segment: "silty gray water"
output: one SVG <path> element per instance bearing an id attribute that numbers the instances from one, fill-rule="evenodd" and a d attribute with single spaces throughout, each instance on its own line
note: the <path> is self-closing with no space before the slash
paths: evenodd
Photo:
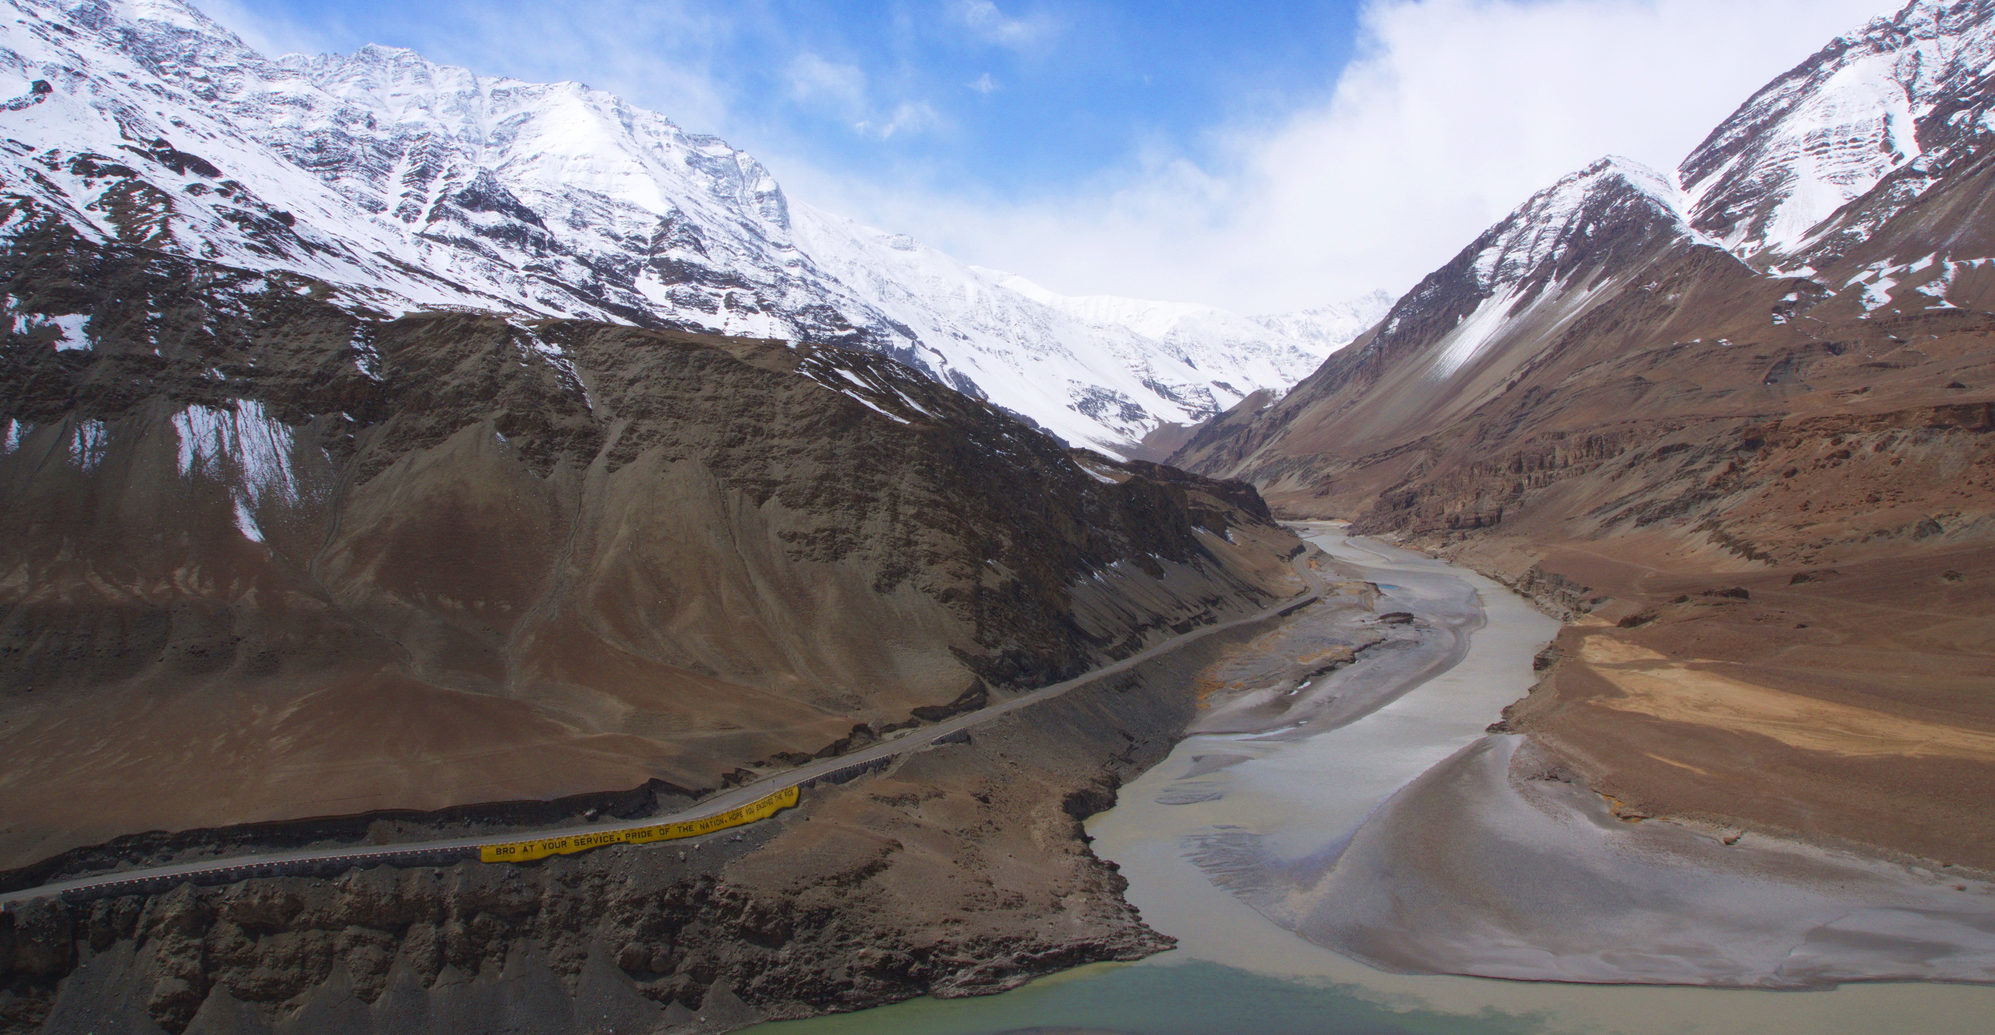
<path id="1" fill-rule="evenodd" d="M 1276 660 L 1268 665 L 1284 707 L 1259 709 L 1263 728 L 1225 718 L 1228 731 L 1191 734 L 1166 760 L 1123 788 L 1116 806 L 1088 823 L 1098 853 L 1120 865 L 1146 922 L 1179 940 L 1179 948 L 1135 964 L 1082 968 L 1000 996 L 954 1001 L 920 1000 L 863 1014 L 767 1027 L 771 1033 L 910 1032 L 966 1035 L 1039 1029 L 1198 1035 L 1226 1032 L 1538 1032 L 1981 1031 L 1995 1011 L 1995 988 L 1922 984 L 1869 984 L 1801 994 L 1701 988 L 1502 981 L 1381 971 L 1294 934 L 1248 903 L 1270 883 L 1266 866 L 1308 867 L 1335 858 L 1369 816 L 1423 774 L 1484 739 L 1484 728 L 1533 683 L 1532 659 L 1558 626 L 1499 584 L 1440 561 L 1314 526 L 1309 537 L 1352 576 L 1378 584 L 1373 614 L 1416 614 L 1420 644 L 1396 640 L 1292 693 Z M 1297 617 L 1334 627 L 1300 634 L 1296 644 L 1352 636 L 1351 618 L 1321 608 Z"/>

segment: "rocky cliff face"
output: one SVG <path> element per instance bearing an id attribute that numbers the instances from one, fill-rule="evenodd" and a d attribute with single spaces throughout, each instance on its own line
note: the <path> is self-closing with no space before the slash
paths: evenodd
<path id="1" fill-rule="evenodd" d="M 1987 196 L 1986 55 L 1995 12 L 1986 3 L 1920 3 L 1837 41 L 1747 103 L 1669 178 L 1605 162 L 1541 193 L 1396 304 L 1384 323 L 1272 406 L 1243 408 L 1205 426 L 1175 459 L 1199 471 L 1253 479 L 1279 511 L 1351 517 L 1360 531 L 1407 535 L 1509 578 L 1569 616 L 1589 611 L 1617 625 L 1569 628 L 1558 667 L 1514 723 L 1557 745 L 1634 813 L 1691 812 L 1990 865 L 1968 786 L 1995 777 L 1995 758 L 1981 748 L 1932 753 L 1881 733 L 1914 714 L 1944 741 L 1978 745 L 1995 720 L 1987 704 L 1995 621 L 1973 575 L 1995 548 L 1995 349 Z M 1942 646 L 1882 615 L 1930 615 L 1940 598 L 1952 633 Z M 1798 717 L 1850 734 L 1799 740 L 1779 730 Z"/>
<path id="2" fill-rule="evenodd" d="M 41 904 L 0 914 L 0 1031 L 169 1033 L 559 1031 L 724 1031 L 767 1020 L 855 1009 L 922 995 L 959 996 L 1000 991 L 1066 966 L 1147 955 L 1169 945 L 1120 900 L 1122 877 L 1087 851 L 1077 820 L 1109 800 L 1118 781 L 1162 758 L 1195 709 L 1186 688 L 1225 647 L 1207 640 L 1124 677 L 1047 702 L 851 785 L 813 787 L 802 807 L 722 838 L 638 848 L 620 847 L 523 866 L 391 867 L 180 888 L 166 895 Z"/>
<path id="3" fill-rule="evenodd" d="M 564 794 L 666 780 L 684 788 L 713 787 L 736 768 L 819 752 L 852 733 L 1070 675 L 1190 624 L 1253 608 L 1291 589 L 1286 538 L 1249 490 L 1070 450 L 1002 413 L 870 352 L 557 321 L 440 312 L 370 320 L 322 300 L 327 285 L 288 273 L 251 271 L 82 239 L 57 214 L 15 198 L 3 265 L 11 320 L 0 356 L 0 644 L 0 741 L 16 778 L 3 785 L 6 857 L 17 863 L 122 831 Z"/>

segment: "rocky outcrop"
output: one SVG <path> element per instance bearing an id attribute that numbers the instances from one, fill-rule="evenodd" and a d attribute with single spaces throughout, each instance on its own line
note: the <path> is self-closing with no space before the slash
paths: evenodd
<path id="1" fill-rule="evenodd" d="M 488 1030 L 529 1019 L 535 1030 L 726 1030 L 759 1020 L 855 1009 L 917 996 L 992 993 L 1079 963 L 1135 958 L 1169 946 L 1121 901 L 1122 877 L 1088 851 L 1078 821 L 1111 803 L 1120 782 L 1163 757 L 1194 712 L 1196 674 L 1258 628 L 1206 640 L 1116 679 L 1086 687 L 907 758 L 883 774 L 808 791 L 802 806 L 757 825 L 701 841 L 614 848 L 522 866 L 463 863 L 439 869 L 379 867 L 324 877 L 268 878 L 140 896 L 38 904 L 0 914 L 0 1031 L 397 1032 Z"/>
<path id="2" fill-rule="evenodd" d="M 0 358 L 0 708 L 5 755 L 36 780 L 3 787 L 6 859 L 14 865 L 128 832 L 589 793 L 661 779 L 683 788 L 713 787 L 736 768 L 821 751 L 860 725 L 885 730 L 974 695 L 1034 687 L 1294 590 L 1284 557 L 1292 545 L 1251 490 L 1068 449 L 1002 413 L 869 352 L 561 321 L 522 322 L 460 312 L 365 320 L 321 299 L 323 284 L 84 241 L 32 201 L 16 200 L 4 266 L 11 324 Z"/>

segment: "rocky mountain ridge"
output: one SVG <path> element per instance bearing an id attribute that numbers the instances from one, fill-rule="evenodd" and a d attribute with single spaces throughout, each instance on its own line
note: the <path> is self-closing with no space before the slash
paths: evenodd
<path id="1" fill-rule="evenodd" d="M 1933 179 L 1926 171 L 1963 140 L 1990 131 L 1985 79 L 1995 68 L 1995 33 L 1989 4 L 1980 0 L 1915 0 L 1893 17 L 1881 17 L 1844 36 L 1755 94 L 1688 156 L 1678 168 L 1692 224 L 1760 268 L 1800 269 L 1818 267 L 1841 233 L 1825 223 L 1895 172 L 1913 172 L 1888 193 L 1901 205 Z"/>
<path id="2" fill-rule="evenodd" d="M 948 389 L 877 353 L 563 320 L 518 321 L 450 310 L 370 319 L 328 301 L 326 283 L 91 240 L 32 198 L 14 197 L 4 212 L 13 233 L 0 257 L 10 310 L 0 362 L 0 521 L 6 528 L 0 597 L 0 741 L 37 779 L 6 785 L 4 853 L 22 861 L 119 831 L 576 793 L 661 780 L 709 788 L 738 767 L 821 750 L 855 732 L 1072 674 L 1180 626 L 1267 599 L 1287 588 L 1286 543 L 1251 490 L 1063 447 L 994 407 Z M 64 804 L 108 786 L 128 788 L 84 815 Z M 169 757 L 170 734 L 231 730 Z"/>
<path id="3" fill-rule="evenodd" d="M 16 16 L 0 45 L 0 74 L 28 108 L 9 120 L 13 151 L 0 171 L 8 190 L 35 195 L 82 232 L 203 257 L 277 264 L 336 285 L 348 304 L 386 315 L 444 305 L 521 316 L 562 316 L 869 348 L 894 357 L 947 385 L 1002 405 L 1077 444 L 1123 452 L 1162 423 L 1192 424 L 1256 390 L 1286 388 L 1356 330 L 1348 320 L 1298 314 L 1273 324 L 1226 316 L 1224 334 L 1146 334 L 1137 329 L 1160 304 L 1121 300 L 1125 318 L 1090 322 L 1041 290 L 1017 290 L 1005 276 L 971 268 L 903 236 L 869 229 L 790 200 L 759 161 L 713 137 L 687 133 L 663 117 L 575 83 L 535 84 L 480 76 L 395 48 L 370 46 L 350 55 L 268 59 L 178 0 L 9 0 Z"/>
<path id="4" fill-rule="evenodd" d="M 1493 573 L 1568 617 L 1543 684 L 1509 719 L 1584 775 L 1628 817 L 1679 816 L 1994 867 L 1974 789 L 1995 779 L 1988 672 L 1995 671 L 1995 595 L 1983 577 L 1995 548 L 1995 232 L 1988 88 L 1995 6 L 1980 0 L 1920 0 L 1831 44 L 1747 102 L 1669 177 L 1609 159 L 1542 191 L 1397 302 L 1385 321 L 1277 401 L 1256 400 L 1202 426 L 1173 460 L 1193 470 L 1251 479 L 1286 514 L 1349 517 L 1359 531 L 1405 537 Z M 1947 749 L 1893 738 L 1910 721 Z"/>
<path id="5" fill-rule="evenodd" d="M 1209 468 L 1233 467 L 1275 485 L 1286 458 L 1269 457 L 1265 466 L 1255 466 L 1252 458 L 1275 437 L 1308 435 L 1314 441 L 1396 446 L 1501 390 L 1531 354 L 1511 346 L 1522 339 L 1547 344 L 1549 333 L 1580 320 L 1592 307 L 1615 294 L 1611 284 L 1637 277 L 1635 269 L 1660 252 L 1702 248 L 1715 261 L 1728 254 L 1688 224 L 1680 196 L 1666 177 L 1627 159 L 1608 157 L 1536 194 L 1401 298 L 1352 347 L 1337 354 L 1281 400 L 1263 399 L 1206 424 L 1176 458 Z M 1359 395 L 1392 398 L 1392 404 L 1343 405 Z"/>

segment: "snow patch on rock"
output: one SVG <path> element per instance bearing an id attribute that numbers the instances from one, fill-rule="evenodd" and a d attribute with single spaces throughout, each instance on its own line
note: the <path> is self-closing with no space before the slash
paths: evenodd
<path id="1" fill-rule="evenodd" d="M 1436 344 L 1438 350 L 1428 376 L 1432 379 L 1441 380 L 1451 377 L 1470 362 L 1493 342 L 1509 324 L 1522 292 L 1516 285 L 1509 285 L 1484 301 Z"/>
<path id="2" fill-rule="evenodd" d="M 238 399 L 232 411 L 194 404 L 174 416 L 170 422 L 178 438 L 178 469 L 183 476 L 199 475 L 227 484 L 233 502 L 237 527 L 247 539 L 262 543 L 264 534 L 256 519 L 256 511 L 265 504 L 295 505 L 301 501 L 300 485 L 293 468 L 294 438 L 291 428 L 269 416 L 259 401 Z"/>
<path id="3" fill-rule="evenodd" d="M 77 420 L 69 445 L 69 460 L 85 472 L 98 468 L 107 455 L 109 442 L 109 429 L 103 421 L 94 419 Z"/>
<path id="4" fill-rule="evenodd" d="M 1736 254 L 1762 266 L 1783 266 L 1816 244 L 1825 222 L 1894 172 L 1933 157 L 1921 139 L 1971 135 L 1995 110 L 1951 111 L 1947 128 L 1930 123 L 1939 101 L 1962 95 L 1995 64 L 1995 25 L 1989 4 L 1918 0 L 1893 17 L 1879 18 L 1838 40 L 1755 95 L 1702 143 L 1680 166 L 1695 225 L 1710 232 Z M 1903 202 L 1931 183 L 1907 180 Z"/>

